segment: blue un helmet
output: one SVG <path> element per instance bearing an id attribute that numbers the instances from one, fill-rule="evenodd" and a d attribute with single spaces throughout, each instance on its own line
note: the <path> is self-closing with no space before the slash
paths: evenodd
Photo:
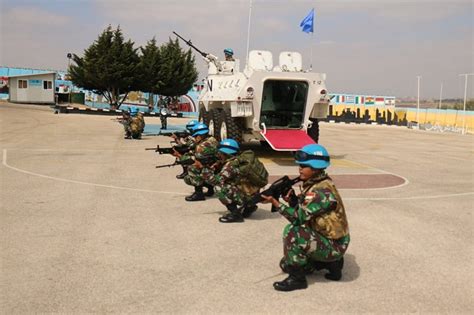
<path id="1" fill-rule="evenodd" d="M 132 116 L 136 116 L 138 113 L 138 108 L 136 107 L 131 107 L 130 110 L 130 115 Z"/>
<path id="2" fill-rule="evenodd" d="M 189 121 L 186 125 L 186 129 L 190 132 L 192 132 L 194 126 L 199 123 L 197 120 L 193 120 Z"/>
<path id="3" fill-rule="evenodd" d="M 224 50 L 224 54 L 226 55 L 233 56 L 234 53 L 232 48 L 227 48 L 225 49 Z"/>
<path id="4" fill-rule="evenodd" d="M 295 162 L 303 166 L 308 166 L 314 169 L 324 169 L 330 166 L 330 157 L 328 152 L 322 145 L 316 144 L 310 144 L 303 147 L 303 148 L 295 153 Z"/>
<path id="5" fill-rule="evenodd" d="M 209 129 L 207 125 L 203 123 L 199 123 L 195 125 L 192 130 L 192 136 L 194 137 L 198 135 L 206 135 L 209 133 Z"/>
<path id="6" fill-rule="evenodd" d="M 240 149 L 238 142 L 232 139 L 224 139 L 219 143 L 218 150 L 223 153 L 230 155 L 234 155 L 237 154 Z"/>

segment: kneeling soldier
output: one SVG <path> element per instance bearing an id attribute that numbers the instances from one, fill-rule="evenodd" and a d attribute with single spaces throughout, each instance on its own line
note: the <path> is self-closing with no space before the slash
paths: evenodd
<path id="1" fill-rule="evenodd" d="M 257 159 L 252 151 L 248 150 L 241 153 L 238 142 L 232 139 L 226 139 L 220 142 L 218 149 L 220 159 L 225 163 L 219 172 L 215 174 L 211 171 L 203 172 L 203 176 L 211 185 L 215 186 L 219 199 L 228 209 L 229 213 L 218 219 L 223 223 L 242 222 L 248 217 L 257 209 L 257 205 L 249 205 L 241 209 L 244 204 L 268 182 L 268 173 L 262 163 Z"/>
<path id="2" fill-rule="evenodd" d="M 185 201 L 198 201 L 205 200 L 205 196 L 212 196 L 214 192 L 213 186 L 208 184 L 204 179 L 202 175 L 202 171 L 206 172 L 206 169 L 213 168 L 213 164 L 218 160 L 217 155 L 217 149 L 218 143 L 216 139 L 209 135 L 209 129 L 207 125 L 203 123 L 198 123 L 193 128 L 193 136 L 196 142 L 196 147 L 194 156 L 195 158 L 195 163 L 188 167 L 187 174 L 184 178 L 185 183 L 194 187 L 195 191 L 192 195 L 185 197 Z M 203 187 L 206 187 L 208 190 L 205 195 L 203 192 Z"/>
<path id="3" fill-rule="evenodd" d="M 181 154 L 175 150 L 173 154 L 178 160 L 182 162 L 189 159 L 192 159 L 196 145 L 195 139 L 192 136 L 192 130 L 197 123 L 200 123 L 196 120 L 190 120 L 186 125 L 186 129 L 190 134 L 182 139 L 174 134 L 170 136 L 173 138 L 177 145 L 183 145 L 189 148 L 189 152 L 185 153 L 186 154 Z M 183 179 L 187 174 L 187 170 L 188 166 L 183 164 L 182 167 L 184 171 L 180 174 L 176 175 L 176 179 Z"/>
<path id="4" fill-rule="evenodd" d="M 289 202 L 289 207 L 270 196 L 261 196 L 279 209 L 280 214 L 286 217 L 290 222 L 285 228 L 283 233 L 284 255 L 280 263 L 281 269 L 289 274 L 287 278 L 273 284 L 274 288 L 279 291 L 289 291 L 307 288 L 306 274 L 315 270 L 326 269 L 330 272 L 324 276 L 331 280 L 340 280 L 343 263 L 343 256 L 347 249 L 350 240 L 347 220 L 342 200 L 331 178 L 326 174 L 325 170 L 330 164 L 329 154 L 323 146 L 315 144 L 305 146 L 295 154 L 295 159 L 299 167 L 300 178 L 303 182 L 303 192 L 297 197 L 292 189 L 286 197 Z"/>

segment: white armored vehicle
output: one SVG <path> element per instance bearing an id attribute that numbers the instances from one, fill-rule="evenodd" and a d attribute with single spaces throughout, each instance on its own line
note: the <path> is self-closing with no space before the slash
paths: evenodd
<path id="1" fill-rule="evenodd" d="M 296 52 L 281 52 L 275 65 L 271 52 L 254 50 L 249 53 L 248 63 L 241 72 L 239 68 L 239 60 L 231 61 L 218 61 L 215 56 L 201 52 L 188 41 L 184 41 L 203 55 L 208 62 L 208 75 L 203 89 L 199 97 L 199 119 L 208 125 L 211 133 L 219 140 L 226 138 L 232 138 L 240 142 L 244 142 L 256 140 L 265 141 L 275 150 L 284 151 L 295 151 L 307 144 L 317 142 L 319 134 L 318 118 L 327 118 L 329 99 L 325 84 L 326 75 L 322 73 L 316 73 L 303 71 L 301 54 Z"/>

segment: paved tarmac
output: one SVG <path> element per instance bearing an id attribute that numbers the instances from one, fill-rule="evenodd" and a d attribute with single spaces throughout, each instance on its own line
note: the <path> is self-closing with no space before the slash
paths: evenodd
<path id="1" fill-rule="evenodd" d="M 278 214 L 270 213 L 268 205 L 262 205 L 253 217 L 240 224 L 220 224 L 217 219 L 225 210 L 216 198 L 194 203 L 185 202 L 183 198 L 193 190 L 175 177 L 181 170 L 177 168 L 155 169 L 155 165 L 173 162 L 173 158 L 143 149 L 169 143 L 167 137 L 145 137 L 141 140 L 123 140 L 123 128 L 109 116 L 66 114 L 56 115 L 47 107 L 0 103 L 0 148 L 3 163 L 0 168 L 1 286 L 1 313 L 202 313 L 386 313 L 390 312 L 455 313 L 473 313 L 473 273 L 474 137 L 455 134 L 439 134 L 399 127 L 333 124 L 321 124 L 321 143 L 331 152 L 333 165 L 328 170 L 339 182 L 348 215 L 352 240 L 346 256 L 343 278 L 340 282 L 328 282 L 321 271 L 309 277 L 309 289 L 285 293 L 274 291 L 272 283 L 285 277 L 277 266 L 282 254 L 281 232 L 287 221 Z M 255 147 L 274 178 L 284 174 L 293 175 L 297 172 L 289 154 L 270 151 Z M 188 119 L 170 119 L 170 125 L 184 125 Z M 147 124 L 159 124 L 159 118 L 148 118 Z"/>

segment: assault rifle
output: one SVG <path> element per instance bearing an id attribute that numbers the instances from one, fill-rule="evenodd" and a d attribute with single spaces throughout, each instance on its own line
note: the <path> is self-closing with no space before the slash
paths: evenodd
<path id="1" fill-rule="evenodd" d="M 199 162 L 205 166 L 210 166 L 217 162 L 218 160 L 219 159 L 215 156 L 207 156 L 200 158 L 196 158 Z"/>
<path id="2" fill-rule="evenodd" d="M 191 134 L 187 131 L 176 131 L 174 132 L 161 132 L 157 135 L 166 136 L 170 136 L 174 135 L 178 137 L 179 138 L 185 138 Z"/>
<path id="3" fill-rule="evenodd" d="M 291 179 L 286 175 L 285 175 L 271 184 L 269 188 L 261 192 L 254 194 L 252 198 L 241 207 L 241 211 L 242 210 L 247 207 L 256 205 L 256 204 L 261 202 L 265 200 L 261 195 L 272 196 L 277 200 L 281 197 L 286 196 L 293 185 L 300 181 L 300 178 L 298 177 Z M 271 212 L 276 212 L 279 210 L 272 205 Z"/>
<path id="4" fill-rule="evenodd" d="M 159 145 L 158 144 L 156 148 L 145 148 L 145 150 L 154 150 L 154 151 L 159 153 L 160 154 L 171 154 L 171 155 L 175 152 L 172 150 L 176 150 L 178 153 L 183 154 L 184 154 L 190 151 L 191 149 L 187 146 L 183 144 L 184 145 L 177 145 L 172 147 L 162 148 L 161 149 Z"/>
<path id="5" fill-rule="evenodd" d="M 192 159 L 188 159 L 181 161 L 177 160 L 173 163 L 171 164 L 169 164 L 159 165 L 155 167 L 157 168 L 172 167 L 178 165 L 184 165 L 182 166 L 190 165 L 194 164 L 194 160 Z"/>
<path id="6" fill-rule="evenodd" d="M 178 160 L 171 164 L 159 165 L 155 168 L 171 167 L 178 165 L 181 165 L 186 166 L 194 164 L 195 161 L 194 160 L 190 158 L 182 161 Z M 212 156 L 210 157 L 204 157 L 200 159 L 196 159 L 202 164 L 208 166 L 214 164 L 216 161 L 217 163 L 217 158 Z"/>

